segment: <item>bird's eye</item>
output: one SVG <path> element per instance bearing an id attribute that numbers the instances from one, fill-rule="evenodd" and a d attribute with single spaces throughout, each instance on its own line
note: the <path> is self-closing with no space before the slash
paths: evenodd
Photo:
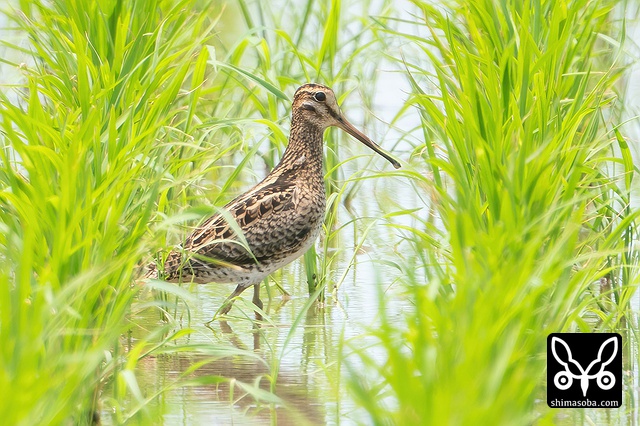
<path id="1" fill-rule="evenodd" d="M 314 96 L 314 97 L 316 100 L 321 102 L 326 100 L 326 94 L 323 92 L 317 92 Z"/>

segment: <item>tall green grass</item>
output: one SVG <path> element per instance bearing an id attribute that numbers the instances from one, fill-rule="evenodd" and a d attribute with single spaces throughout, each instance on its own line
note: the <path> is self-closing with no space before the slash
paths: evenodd
<path id="1" fill-rule="evenodd" d="M 203 80 L 208 52 L 201 47 L 211 36 L 211 27 L 217 12 L 209 6 L 197 13 L 191 1 L 98 2 L 77 0 L 58 0 L 51 2 L 21 2 L 19 10 L 8 11 L 18 33 L 28 36 L 28 43 L 8 46 L 26 64 L 4 63 L 23 69 L 23 82 L 13 87 L 4 87 L 0 100 L 0 221 L 2 228 L 0 239 L 0 385 L 4 389 L 0 414 L 6 424 L 30 424 L 89 423 L 101 409 L 116 411 L 116 419 L 126 419 L 121 403 L 140 394 L 131 374 L 136 358 L 126 359 L 119 337 L 131 327 L 127 319 L 136 288 L 130 286 L 138 268 L 150 251 L 149 224 L 156 216 L 156 204 L 160 199 L 160 212 L 175 212 L 169 201 L 191 196 L 185 185 L 211 169 L 213 160 L 224 151 L 209 144 L 208 137 L 218 129 L 208 123 L 205 129 L 195 107 Z M 102 401 L 104 386 L 111 388 L 116 402 Z"/>
<path id="2" fill-rule="evenodd" d="M 302 13 L 290 22 L 261 3 L 252 6 L 238 1 L 248 33 L 219 35 L 223 10 L 209 2 L 178 0 L 98 3 L 84 0 L 17 2 L 15 10 L 7 10 L 17 34 L 27 36 L 27 43 L 2 43 L 14 54 L 2 60 L 4 65 L 21 69 L 23 80 L 11 87 L 3 86 L 0 101 L 2 151 L 0 159 L 0 248 L 2 289 L 0 294 L 0 386 L 17 390 L 3 398 L 0 413 L 9 424 L 90 423 L 98 413 L 113 413 L 115 423 L 134 420 L 154 422 L 143 406 L 151 399 L 139 386 L 134 375 L 138 361 L 149 354 L 172 352 L 169 346 L 192 330 L 166 335 L 164 327 L 144 331 L 131 319 L 150 307 L 161 310 L 166 321 L 180 314 L 176 299 L 188 297 L 179 288 L 155 283 L 159 296 L 136 303 L 137 287 L 132 285 L 139 267 L 157 250 L 178 244 L 190 227 L 211 211 L 207 204 L 222 205 L 246 186 L 236 182 L 260 156 L 267 169 L 273 166 L 285 146 L 289 102 L 285 94 L 307 80 L 333 85 L 342 100 L 363 80 L 375 83 L 374 63 L 354 60 L 371 45 L 371 21 L 353 19 L 339 0 L 326 5 L 309 1 Z M 328 151 L 331 188 L 344 186 L 338 173 L 338 139 L 331 136 Z M 121 337 L 133 329 L 140 339 L 124 346 Z M 375 12 L 384 15 L 389 9 L 384 1 Z M 316 254 L 307 257 L 313 271 Z M 349 27 L 349 38 L 343 37 L 342 26 Z M 278 356 L 272 364 L 277 378 Z M 372 5 L 362 2 L 363 11 Z"/>
<path id="3" fill-rule="evenodd" d="M 373 333 L 387 354 L 384 363 L 356 348 L 364 363 L 380 372 L 377 379 L 365 380 L 354 370 L 350 388 L 376 424 L 524 424 L 553 422 L 555 411 L 547 410 L 544 379 L 546 338 L 550 332 L 623 330 L 630 300 L 638 285 L 637 223 L 639 211 L 629 209 L 629 196 L 636 169 L 616 119 L 620 105 L 614 86 L 622 72 L 624 25 L 614 20 L 615 1 L 506 1 L 483 0 L 476 2 L 452 2 L 443 7 L 414 0 L 420 16 L 415 33 L 400 33 L 387 26 L 389 37 L 401 37 L 409 46 L 396 61 L 404 67 L 413 91 L 409 102 L 420 110 L 425 145 L 416 147 L 415 163 L 425 162 L 432 174 L 406 173 L 433 193 L 433 208 L 441 224 L 429 217 L 407 237 L 415 249 L 412 262 L 403 263 L 408 291 L 414 306 L 403 327 L 391 323 L 383 309 L 380 328 Z M 628 354 L 635 343 L 625 336 Z M 424 271 L 425 282 L 416 271 Z"/>
<path id="4" fill-rule="evenodd" d="M 616 124 L 619 102 L 615 92 L 624 31 L 612 18 L 613 1 L 501 2 L 486 0 L 435 8 L 431 3 L 414 2 L 420 18 L 392 21 L 393 2 L 284 2 L 285 15 L 266 2 L 234 2 L 239 18 L 208 2 L 192 0 L 117 1 L 55 0 L 22 2 L 9 15 L 28 43 L 10 45 L 20 60 L 0 59 L 24 72 L 21 84 L 2 88 L 0 102 L 0 389 L 13 389 L 0 397 L 0 416 L 8 424 L 90 423 L 95 412 L 113 413 L 112 422 L 156 423 L 162 418 L 144 408 L 168 388 L 149 394 L 136 380 L 136 364 L 145 357 L 190 351 L 202 355 L 172 386 L 222 383 L 230 379 L 219 376 L 184 379 L 211 359 L 243 351 L 185 342 L 193 330 L 179 324 L 191 301 L 186 290 L 155 283 L 160 295 L 150 299 L 130 283 L 150 254 L 176 245 L 196 222 L 249 186 L 238 177 L 257 180 L 276 163 L 285 147 L 290 104 L 287 97 L 300 82 L 317 81 L 333 86 L 341 102 L 358 98 L 370 108 L 382 57 L 400 44 L 403 56 L 386 58 L 405 72 L 413 91 L 402 111 L 415 107 L 420 111 L 422 139 L 404 176 L 432 196 L 435 217 L 416 216 L 418 227 L 396 226 L 406 237 L 402 259 L 392 263 L 403 273 L 409 299 L 416 305 L 402 326 L 388 318 L 384 296 L 376 346 L 387 354 L 383 366 L 373 352 L 354 347 L 368 371 L 353 370 L 348 391 L 377 423 L 528 423 L 553 419 L 544 406 L 544 344 L 548 331 L 623 329 L 637 282 L 637 213 L 628 206 L 635 171 L 628 147 Z M 331 316 L 313 313 L 313 300 L 321 298 L 323 286 L 338 290 L 356 255 L 342 251 L 341 233 L 360 219 L 341 220 L 360 181 L 372 174 L 353 157 L 345 135 L 331 132 L 327 139 L 327 179 L 330 190 L 325 233 L 318 250 L 305 257 L 311 298 L 293 317 L 282 343 L 266 342 L 270 391 L 278 395 L 280 364 L 305 322 L 325 324 Z M 304 336 L 307 361 L 325 370 L 334 398 L 343 397 L 342 361 L 316 355 L 312 333 Z M 287 402 L 249 385 L 236 382 L 238 391 L 274 407 Z M 357 249 L 378 223 L 370 221 L 353 238 Z M 397 32 L 397 26 L 415 24 L 415 32 Z M 352 161 L 364 170 L 348 177 Z M 398 211 L 381 218 L 389 221 L 410 211 Z M 125 343 L 121 336 L 132 330 L 135 338 Z M 135 323 L 156 315 L 158 323 Z M 239 32 L 230 31 L 237 19 Z"/>

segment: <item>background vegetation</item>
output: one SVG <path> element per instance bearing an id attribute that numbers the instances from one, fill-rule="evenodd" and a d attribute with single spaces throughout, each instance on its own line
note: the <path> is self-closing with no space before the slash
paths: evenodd
<path id="1" fill-rule="evenodd" d="M 265 408 L 270 421 L 277 424 L 282 408 L 297 422 L 341 421 L 347 399 L 355 422 L 382 424 L 519 424 L 569 422 L 626 422 L 637 408 L 638 210 L 632 203 L 636 169 L 622 125 L 624 73 L 635 48 L 626 42 L 624 12 L 632 7 L 615 1 L 453 1 L 441 6 L 417 0 L 401 7 L 391 2 L 283 2 L 281 9 L 265 3 L 164 0 L 97 2 L 86 0 L 20 1 L 7 11 L 13 38 L 4 38 L 4 67 L 20 71 L 18 83 L 4 86 L 0 96 L 0 385 L 0 418 L 8 424 L 89 424 L 99 415 L 104 423 L 157 423 L 164 417 L 161 401 L 172 388 L 208 385 L 226 389 L 228 406 L 237 406 L 240 393 Z M 388 135 L 380 143 L 407 161 L 399 172 L 373 172 L 372 156 L 328 131 L 326 165 L 329 199 L 325 231 L 316 249 L 305 257 L 306 277 L 298 276 L 295 287 L 305 289 L 314 276 L 309 299 L 296 308 L 282 340 L 255 333 L 268 343 L 267 353 L 198 340 L 202 325 L 192 320 L 195 290 L 154 282 L 151 293 L 135 284 L 141 266 L 160 250 L 178 243 L 191 226 L 260 178 L 277 162 L 286 144 L 290 97 L 297 85 L 310 80 L 331 85 L 348 111 L 350 102 L 367 111 L 362 120 L 368 133 Z M 299 328 L 332 327 L 312 306 L 325 288 L 335 297 L 367 241 L 378 242 L 371 256 L 380 269 L 379 317 L 365 338 L 338 330 L 324 346 L 305 336 L 301 345 L 318 356 L 316 376 L 328 390 L 323 403 L 336 408 L 323 418 L 311 415 L 287 393 L 278 372 Z M 550 331 L 614 331 L 623 333 L 627 378 L 624 408 L 616 411 L 550 410 L 545 405 L 545 344 Z M 153 388 L 140 381 L 141 365 L 186 352 L 192 357 L 175 379 Z M 353 204 L 383 181 L 410 184 L 420 208 L 407 207 L 394 188 L 381 186 L 380 205 L 368 212 Z M 268 386 L 236 378 L 232 358 L 253 358 Z M 387 93 L 385 69 L 402 74 L 410 93 Z M 389 123 L 374 122 L 377 107 L 405 95 Z M 390 232 L 395 243 L 373 236 Z M 340 348 L 333 357 L 327 347 Z"/>

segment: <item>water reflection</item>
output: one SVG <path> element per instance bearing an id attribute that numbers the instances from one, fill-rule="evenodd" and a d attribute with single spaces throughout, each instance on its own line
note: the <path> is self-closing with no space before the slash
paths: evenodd
<path id="1" fill-rule="evenodd" d="M 158 393 L 157 407 L 165 424 L 297 424 L 301 425 L 361 423 L 367 414 L 356 406 L 347 393 L 340 351 L 346 340 L 359 341 L 368 346 L 366 331 L 376 323 L 378 314 L 378 294 L 387 291 L 392 307 L 396 303 L 398 315 L 403 311 L 399 298 L 375 277 L 385 272 L 366 265 L 369 254 L 359 256 L 360 266 L 349 272 L 337 295 L 328 298 L 325 304 L 310 303 L 301 265 L 295 264 L 276 277 L 286 287 L 291 296 L 283 297 L 273 288 L 262 292 L 267 317 L 261 322 L 255 322 L 252 302 L 248 297 L 236 301 L 227 321 L 216 320 L 205 326 L 225 298 L 227 288 L 216 284 L 196 286 L 190 289 L 197 301 L 190 306 L 191 321 L 180 325 L 196 330 L 176 344 L 193 346 L 194 350 L 144 358 L 139 364 L 136 374 L 142 389 L 147 396 Z M 134 319 L 139 325 L 157 323 L 157 314 L 140 315 Z M 228 347 L 225 358 L 214 353 Z M 279 401 L 271 400 L 268 392 L 275 394 Z M 188 317 L 177 311 L 175 318 Z"/>
<path id="2" fill-rule="evenodd" d="M 242 341 L 240 340 L 226 320 L 219 320 L 219 326 L 222 333 L 229 336 L 229 341 L 231 344 L 239 349 L 248 350 Z M 260 348 L 260 336 L 259 332 L 261 327 L 259 323 L 253 324 L 253 350 L 257 352 Z M 262 320 L 260 314 L 256 313 L 256 320 L 258 321 Z M 209 327 L 211 330 L 215 330 L 209 322 Z"/>
<path id="3" fill-rule="evenodd" d="M 273 398 L 261 398 L 271 391 L 270 367 L 261 360 L 238 356 L 234 356 L 213 360 L 209 357 L 195 354 L 178 354 L 145 358 L 140 365 L 140 376 L 157 378 L 157 383 L 145 383 L 146 389 L 154 388 L 161 389 L 169 386 L 171 389 L 163 394 L 158 402 L 164 412 L 163 420 L 168 424 L 269 424 L 273 422 L 280 424 L 320 424 L 319 419 L 324 419 L 323 405 L 310 393 L 305 380 L 296 372 L 281 370 L 276 379 L 276 392 L 281 402 L 273 402 Z M 192 370 L 197 364 L 202 364 L 199 368 L 185 376 L 183 372 Z M 178 387 L 172 387 L 172 383 L 184 383 Z"/>
<path id="4" fill-rule="evenodd" d="M 214 321 L 209 326 L 209 336 L 198 334 L 196 339 L 202 341 L 209 339 L 213 348 L 233 348 L 237 350 L 236 354 L 220 358 L 197 353 L 195 348 L 199 343 L 192 341 L 194 352 L 145 357 L 139 364 L 138 379 L 142 388 L 149 394 L 168 388 L 162 395 L 158 408 L 165 413 L 162 419 L 168 424 L 180 423 L 197 424 L 289 424 L 306 425 L 325 424 L 325 401 L 321 398 L 315 379 L 308 373 L 315 351 L 314 342 L 318 333 L 322 334 L 322 315 L 317 315 L 315 309 L 310 309 L 305 316 L 303 336 L 303 353 L 299 363 L 300 368 L 287 361 L 283 362 L 277 343 L 282 325 L 260 324 L 244 320 L 224 321 Z"/>

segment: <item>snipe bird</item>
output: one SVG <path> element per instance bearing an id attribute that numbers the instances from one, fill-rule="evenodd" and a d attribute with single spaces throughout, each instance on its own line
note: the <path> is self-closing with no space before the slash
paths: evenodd
<path id="1" fill-rule="evenodd" d="M 323 163 L 323 133 L 330 125 L 340 128 L 388 160 L 396 168 L 401 167 L 398 162 L 345 119 L 337 103 L 335 94 L 329 87 L 318 84 L 306 84 L 297 89 L 293 98 L 290 137 L 288 145 L 279 164 L 259 183 L 227 204 L 223 209 L 229 214 L 216 214 L 205 221 L 177 248 L 169 254 L 163 265 L 163 273 L 159 274 L 154 264 L 148 266 L 147 278 L 162 278 L 169 282 L 224 283 L 236 283 L 237 287 L 225 301 L 219 313 L 226 314 L 231 308 L 234 299 L 250 286 L 254 287 L 253 303 L 262 310 L 263 305 L 259 297 L 259 284 L 271 273 L 288 264 L 306 252 L 316 240 L 322 227 L 326 203 Z M 243 238 L 236 235 L 234 228 L 242 231 Z M 233 219 L 238 226 L 231 226 L 227 219 Z"/>

